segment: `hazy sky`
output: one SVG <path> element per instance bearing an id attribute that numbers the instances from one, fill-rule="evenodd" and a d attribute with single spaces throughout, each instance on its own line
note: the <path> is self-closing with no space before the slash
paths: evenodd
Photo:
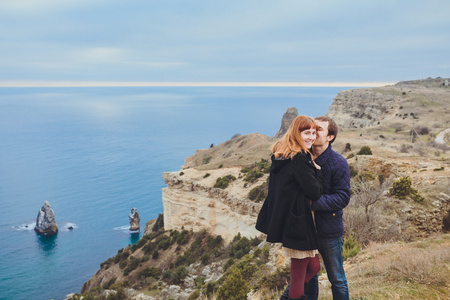
<path id="1" fill-rule="evenodd" d="M 393 82 L 430 77 L 450 77 L 450 0 L 406 0 L 402 1 L 388 0 L 371 1 L 357 0 L 226 0 L 130 0 L 0 0 L 0 81 L 64 81 L 239 82 Z"/>

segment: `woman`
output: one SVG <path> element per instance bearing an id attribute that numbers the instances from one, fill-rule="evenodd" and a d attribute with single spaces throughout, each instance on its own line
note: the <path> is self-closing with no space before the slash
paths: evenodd
<path id="1" fill-rule="evenodd" d="M 303 116 L 298 116 L 294 120 L 285 135 L 271 147 L 273 155 L 269 183 L 269 191 L 257 219 L 256 228 L 267 235 L 267 242 L 282 243 L 284 255 L 291 258 L 291 275 L 289 295 L 289 299 L 306 299 L 304 292 L 304 284 L 310 280 L 320 269 L 320 264 L 318 258 L 318 243 L 313 216 L 310 206 L 311 201 L 318 200 L 322 192 L 322 173 L 319 166 L 314 163 L 311 157 L 310 149 L 316 138 L 317 125 L 311 117 Z"/>

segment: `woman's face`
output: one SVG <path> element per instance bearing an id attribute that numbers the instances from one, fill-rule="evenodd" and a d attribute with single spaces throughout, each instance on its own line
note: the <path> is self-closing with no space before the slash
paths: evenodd
<path id="1" fill-rule="evenodd" d="M 303 141 L 306 147 L 309 149 L 311 148 L 313 144 L 316 139 L 316 129 L 312 128 L 302 131 L 301 132 L 301 138 Z"/>

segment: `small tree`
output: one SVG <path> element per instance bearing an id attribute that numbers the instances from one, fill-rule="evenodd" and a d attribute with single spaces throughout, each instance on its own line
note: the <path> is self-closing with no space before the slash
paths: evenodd
<path id="1" fill-rule="evenodd" d="M 409 196 L 410 197 L 415 201 L 418 202 L 422 202 L 424 199 L 419 193 L 416 189 L 412 188 L 411 184 L 412 185 L 410 177 L 406 176 L 405 176 L 393 182 L 392 188 L 389 191 L 391 195 L 399 199 L 404 199 Z"/>
<path id="2" fill-rule="evenodd" d="M 359 151 L 357 154 L 358 155 L 371 155 L 373 154 L 371 148 L 368 146 L 363 146 Z"/>

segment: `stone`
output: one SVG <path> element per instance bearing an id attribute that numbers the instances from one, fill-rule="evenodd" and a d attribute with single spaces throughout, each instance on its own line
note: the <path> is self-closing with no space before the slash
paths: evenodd
<path id="1" fill-rule="evenodd" d="M 54 211 L 53 211 L 49 202 L 45 201 L 38 214 L 36 221 L 36 225 L 34 229 L 37 233 L 44 235 L 53 235 L 57 234 L 58 230 L 58 228 L 56 224 Z"/>
<path id="2" fill-rule="evenodd" d="M 283 137 L 289 128 L 293 120 L 298 116 L 298 112 L 296 108 L 294 107 L 292 107 L 287 109 L 282 118 L 281 125 L 279 130 L 275 136 L 275 138 L 279 139 L 279 138 Z"/>
<path id="3" fill-rule="evenodd" d="M 130 230 L 132 231 L 136 231 L 140 230 L 140 217 L 137 209 L 136 208 L 132 208 L 130 215 L 129 213 L 130 225 Z"/>

